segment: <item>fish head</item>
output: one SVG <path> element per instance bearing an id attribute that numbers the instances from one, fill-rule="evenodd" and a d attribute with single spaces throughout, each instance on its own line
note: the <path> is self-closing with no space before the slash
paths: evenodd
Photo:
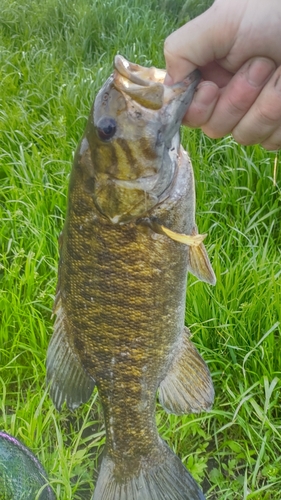
<path id="1" fill-rule="evenodd" d="M 114 71 L 98 93 L 93 106 L 85 134 L 80 147 L 83 151 L 87 150 L 91 160 L 87 162 L 92 180 L 92 195 L 96 206 L 100 212 L 114 223 L 122 224 L 143 216 L 168 196 L 169 188 L 172 184 L 176 172 L 179 147 L 179 128 L 184 115 L 192 99 L 196 87 L 200 79 L 200 73 L 197 69 L 181 83 L 171 86 L 164 85 L 165 71 L 153 67 L 147 68 L 129 62 L 119 54 L 114 60 Z"/>

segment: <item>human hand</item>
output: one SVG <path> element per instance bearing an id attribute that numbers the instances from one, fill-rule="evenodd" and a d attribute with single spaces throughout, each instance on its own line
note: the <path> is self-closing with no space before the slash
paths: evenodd
<path id="1" fill-rule="evenodd" d="M 201 71 L 203 80 L 199 85 L 183 123 L 191 127 L 200 127 L 209 137 L 216 138 L 231 133 L 237 142 L 244 145 L 259 143 L 267 149 L 272 150 L 281 148 L 281 8 L 280 0 L 224 0 L 216 0 L 211 8 L 170 35 L 166 40 L 164 50 L 166 60 L 167 72 L 165 83 L 172 84 L 182 80 L 198 66 Z"/>

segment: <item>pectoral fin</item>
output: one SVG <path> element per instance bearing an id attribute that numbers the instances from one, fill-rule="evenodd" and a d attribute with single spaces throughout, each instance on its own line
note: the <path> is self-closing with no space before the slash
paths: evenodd
<path id="1" fill-rule="evenodd" d="M 160 402 L 167 412 L 179 415 L 191 413 L 197 413 L 211 409 L 214 398 L 214 391 L 211 376 L 208 367 L 189 338 L 189 331 L 185 329 L 177 347 L 177 352 L 171 364 L 169 371 L 159 387 L 159 396 Z"/>
<path id="2" fill-rule="evenodd" d="M 185 244 L 189 247 L 189 251 L 188 270 L 199 279 L 210 284 L 215 285 L 216 283 L 216 278 L 211 264 L 205 247 L 202 242 L 206 238 L 207 234 L 198 234 L 197 227 L 195 226 L 191 235 L 187 235 L 182 233 L 178 233 L 160 224 L 153 220 L 143 219 L 142 224 L 148 226 L 158 234 L 162 234 L 177 242 Z"/>
<path id="3" fill-rule="evenodd" d="M 203 243 L 199 244 L 201 245 L 195 246 L 190 246 L 189 251 L 189 257 L 188 268 L 190 272 L 200 280 L 208 283 L 212 285 L 216 285 L 216 277 L 211 264 L 205 247 Z"/>
<path id="4" fill-rule="evenodd" d="M 216 282 L 216 278 L 205 247 L 202 242 L 208 234 L 198 234 L 196 226 L 192 235 L 186 235 L 181 233 L 177 233 L 163 226 L 159 226 L 162 233 L 167 235 L 170 238 L 181 243 L 185 244 L 189 246 L 189 258 L 188 267 L 190 272 L 202 281 L 206 282 L 215 286 Z"/>
<path id="5" fill-rule="evenodd" d="M 54 327 L 54 332 L 48 348 L 47 357 L 47 383 L 50 384 L 50 395 L 56 408 L 60 410 L 64 400 L 68 407 L 73 410 L 90 398 L 95 385 L 94 381 L 84 370 L 76 353 L 69 343 L 67 332 L 67 322 L 60 299 L 56 301 L 56 308 L 55 312 L 57 316 Z"/>

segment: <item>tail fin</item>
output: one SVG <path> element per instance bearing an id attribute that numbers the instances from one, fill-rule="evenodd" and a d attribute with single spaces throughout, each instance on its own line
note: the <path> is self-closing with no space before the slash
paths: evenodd
<path id="1" fill-rule="evenodd" d="M 102 461 L 100 472 L 92 500 L 205 500 L 203 493 L 196 482 L 180 460 L 164 442 L 160 441 L 161 448 L 159 450 L 159 462 L 155 464 L 151 464 L 150 460 L 141 459 L 138 473 L 134 475 L 127 474 L 120 475 L 119 466 L 107 454 Z"/>

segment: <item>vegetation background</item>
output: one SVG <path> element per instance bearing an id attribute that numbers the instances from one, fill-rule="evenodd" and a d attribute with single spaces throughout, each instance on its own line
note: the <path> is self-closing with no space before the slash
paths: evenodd
<path id="1" fill-rule="evenodd" d="M 162 49 L 165 36 L 205 9 L 211 1 L 154 0 L 2 0 L 0 20 L 0 261 L 0 428 L 16 436 L 32 449 L 47 469 L 58 500 L 90 499 L 95 483 L 98 461 L 104 442 L 104 432 L 100 407 L 96 393 L 90 402 L 74 413 L 64 409 L 60 415 L 55 410 L 45 388 L 45 354 L 52 330 L 51 313 L 57 277 L 57 239 L 63 225 L 68 179 L 75 148 L 83 132 L 93 98 L 111 71 L 114 56 L 117 52 L 142 65 L 164 67 Z M 238 146 L 230 136 L 218 141 L 208 139 L 199 130 L 185 130 L 181 139 L 193 159 L 197 188 L 197 221 L 201 232 L 208 232 L 207 246 L 219 281 L 214 289 L 190 277 L 187 297 L 186 322 L 192 331 L 194 340 L 211 369 L 216 391 L 215 408 L 208 414 L 180 417 L 165 414 L 160 407 L 157 416 L 159 431 L 201 484 L 208 500 L 232 500 L 237 499 L 280 500 L 281 484 L 281 425 L 280 392 L 281 385 L 280 294 L 281 265 L 280 252 L 281 203 L 279 154 L 268 152 L 257 146 L 245 148 Z"/>

